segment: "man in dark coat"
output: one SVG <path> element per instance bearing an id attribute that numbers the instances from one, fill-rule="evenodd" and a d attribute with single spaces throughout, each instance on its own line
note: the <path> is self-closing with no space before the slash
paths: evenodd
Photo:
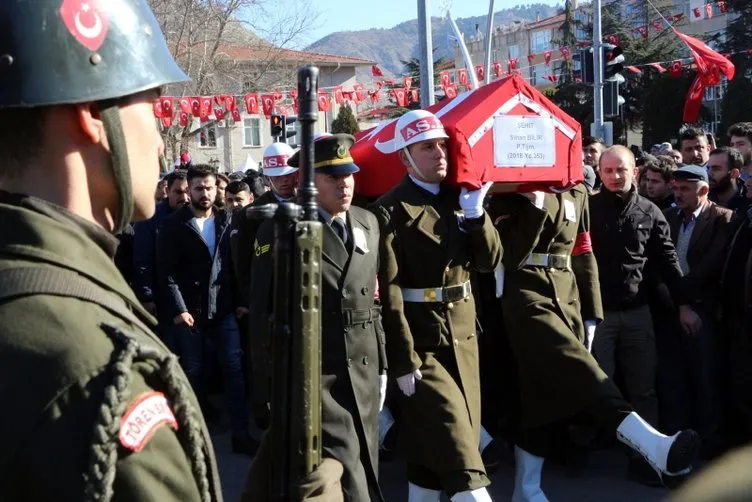
<path id="1" fill-rule="evenodd" d="M 339 460 L 345 467 L 341 482 L 345 502 L 383 501 L 378 484 L 378 428 L 377 415 L 382 405 L 386 386 L 384 342 L 380 324 L 380 308 L 375 304 L 379 233 L 377 219 L 369 212 L 351 205 L 354 183 L 353 173 L 359 171 L 348 152 L 355 139 L 347 134 L 338 134 L 316 140 L 314 169 L 320 217 L 324 225 L 322 272 L 322 449 L 325 456 Z M 252 288 L 251 318 L 256 330 L 253 336 L 251 350 L 258 355 L 256 364 L 269 365 L 271 340 L 269 332 L 273 275 L 274 222 L 266 221 L 258 229 L 255 245 L 256 253 L 252 266 Z M 290 159 L 290 164 L 296 166 L 298 155 Z"/>
<path id="2" fill-rule="evenodd" d="M 371 207 L 378 219 L 381 232 L 379 279 L 390 373 L 394 376 L 403 395 L 400 418 L 399 445 L 407 456 L 408 498 L 410 502 L 438 502 L 442 490 L 455 501 L 491 501 L 486 488 L 489 483 L 479 450 L 481 420 L 479 370 L 475 304 L 469 281 L 471 270 L 492 272 L 502 256 L 499 236 L 481 205 L 489 185 L 474 191 L 458 191 L 441 184 L 447 173 L 446 133 L 439 119 L 429 112 L 417 109 L 404 115 L 397 121 L 395 139 L 400 157 L 409 175 Z"/>
<path id="3" fill-rule="evenodd" d="M 298 169 L 288 165 L 288 160 L 295 153 L 291 147 L 283 143 L 274 143 L 265 148 L 263 158 L 264 174 L 272 189 L 256 197 L 251 205 L 234 213 L 231 223 L 232 227 L 230 240 L 231 254 L 236 285 L 241 305 L 247 308 L 250 304 L 252 295 L 250 286 L 252 262 L 258 252 L 254 247 L 257 231 L 263 220 L 252 219 L 246 211 L 251 207 L 294 200 L 298 176 Z M 245 358 L 248 376 L 248 386 L 251 394 L 252 410 L 257 425 L 261 428 L 268 427 L 269 413 L 268 404 L 270 399 L 269 376 L 263 363 L 264 354 L 256 354 L 250 349 Z M 264 329 L 247 315 L 239 321 L 247 323 L 246 336 L 252 338 L 257 336 L 258 329 Z M 258 178 L 254 184 L 258 186 Z M 249 184 L 250 189 L 255 188 Z"/>
<path id="4" fill-rule="evenodd" d="M 205 400 L 207 357 L 206 346 L 211 342 L 216 348 L 225 383 L 232 424 L 232 447 L 234 452 L 252 454 L 258 446 L 248 433 L 248 412 L 241 363 L 242 355 L 235 312 L 236 304 L 232 292 L 232 277 L 229 259 L 229 242 L 228 215 L 223 211 L 215 212 L 213 205 L 216 195 L 216 176 L 209 165 L 195 165 L 189 169 L 187 177 L 192 202 L 165 218 L 158 232 L 157 243 L 161 301 L 173 324 L 175 342 L 184 368 L 199 399 Z"/>

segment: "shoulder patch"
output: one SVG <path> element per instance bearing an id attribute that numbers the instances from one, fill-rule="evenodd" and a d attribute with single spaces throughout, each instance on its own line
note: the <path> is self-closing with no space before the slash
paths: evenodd
<path id="1" fill-rule="evenodd" d="M 165 424 L 177 430 L 178 426 L 177 421 L 163 393 L 159 392 L 148 392 L 139 396 L 126 411 L 122 417 L 119 435 L 120 442 L 125 448 L 135 452 L 141 451 L 150 440 L 157 428 Z"/>
<path id="2" fill-rule="evenodd" d="M 261 245 L 257 239 L 255 242 L 255 256 L 258 257 L 270 251 L 271 246 L 269 245 L 271 244 L 265 244 Z"/>

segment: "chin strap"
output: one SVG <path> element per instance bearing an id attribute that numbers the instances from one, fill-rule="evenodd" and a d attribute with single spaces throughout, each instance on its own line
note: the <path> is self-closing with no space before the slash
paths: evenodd
<path id="1" fill-rule="evenodd" d="M 411 166 L 419 176 L 420 181 L 427 183 L 429 183 L 426 178 L 422 172 L 417 166 L 413 159 L 408 147 L 404 147 L 403 150 Z"/>
<path id="2" fill-rule="evenodd" d="M 114 233 L 120 232 L 129 224 L 133 214 L 134 206 L 131 175 L 127 152 L 126 142 L 120 118 L 120 113 L 117 101 L 110 100 L 100 103 L 100 111 L 110 148 L 110 162 L 118 193 L 118 204 Z"/>

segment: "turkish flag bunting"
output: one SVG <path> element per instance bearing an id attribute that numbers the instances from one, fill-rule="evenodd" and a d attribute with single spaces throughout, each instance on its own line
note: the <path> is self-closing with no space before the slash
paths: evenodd
<path id="1" fill-rule="evenodd" d="M 458 70 L 458 77 L 459 83 L 468 88 L 472 87 L 469 81 L 468 73 L 466 69 L 463 68 Z"/>
<path id="2" fill-rule="evenodd" d="M 372 76 L 383 76 L 383 72 L 379 69 L 377 65 L 372 65 Z"/>
<path id="3" fill-rule="evenodd" d="M 705 5 L 705 8 L 708 19 L 712 19 L 713 15 L 713 5 L 710 3 L 709 3 Z"/>
<path id="4" fill-rule="evenodd" d="M 636 30 L 642 37 L 643 38 L 648 38 L 648 30 L 646 26 L 640 26 L 636 28 Z"/>
<path id="5" fill-rule="evenodd" d="M 259 114 L 259 95 L 256 93 L 250 93 L 245 95 L 244 100 L 245 100 L 246 108 L 248 114 Z"/>
<path id="6" fill-rule="evenodd" d="M 161 106 L 163 111 L 164 116 L 172 118 L 175 112 L 174 107 L 174 102 L 172 97 L 162 96 L 164 97 L 160 97 Z"/>
<path id="7" fill-rule="evenodd" d="M 173 117 L 171 116 L 166 116 L 161 118 L 162 125 L 166 128 L 167 128 L 171 127 L 173 121 Z"/>
<path id="8" fill-rule="evenodd" d="M 354 83 L 353 87 L 355 94 L 355 99 L 356 103 L 359 103 L 365 100 L 365 96 L 364 87 L 363 85 L 359 83 Z"/>
<path id="9" fill-rule="evenodd" d="M 582 77 L 577 76 L 576 78 L 575 76 L 575 82 L 578 83 L 582 83 L 583 81 Z"/>
<path id="10" fill-rule="evenodd" d="M 352 102 L 354 93 L 353 91 L 344 91 L 342 92 L 344 100 Z"/>
<path id="11" fill-rule="evenodd" d="M 217 120 L 223 120 L 225 117 L 225 111 L 220 107 L 216 107 L 214 110 L 214 114 Z"/>
<path id="12" fill-rule="evenodd" d="M 546 75 L 545 78 L 552 82 L 557 82 L 558 78 L 556 75 Z"/>
<path id="13" fill-rule="evenodd" d="M 642 74 L 642 72 L 638 67 L 634 66 L 626 66 L 625 68 L 631 72 L 635 74 Z"/>
<path id="14" fill-rule="evenodd" d="M 619 45 L 619 38 L 615 35 L 607 35 L 609 36 L 605 37 L 608 42 L 614 45 Z"/>
<path id="15" fill-rule="evenodd" d="M 721 0 L 720 0 L 717 2 L 719 10 L 722 13 L 727 13 L 728 11 L 728 7 L 725 1 Z"/>
<path id="16" fill-rule="evenodd" d="M 189 120 L 189 113 L 184 111 L 181 111 L 179 117 L 179 126 L 184 127 L 188 126 Z"/>
<path id="17" fill-rule="evenodd" d="M 342 89 L 341 87 L 337 87 L 335 88 L 334 89 L 334 95 L 335 101 L 338 105 L 342 105 L 344 102 L 344 98 L 343 94 Z"/>
<path id="18" fill-rule="evenodd" d="M 566 46 L 561 46 L 560 51 L 564 60 L 565 61 L 569 61 L 571 56 L 571 54 L 570 49 Z"/>
<path id="19" fill-rule="evenodd" d="M 550 50 L 548 50 L 544 52 L 544 61 L 547 66 L 550 64 L 552 53 Z"/>
<path id="20" fill-rule="evenodd" d="M 665 73 L 667 70 L 662 66 L 658 63 L 649 63 L 648 66 L 650 66 L 657 70 L 660 73 Z"/>
<path id="21" fill-rule="evenodd" d="M 452 99 L 456 97 L 457 95 L 457 86 L 453 84 L 448 86 L 443 90 L 445 90 L 445 94 L 448 99 Z"/>
<path id="22" fill-rule="evenodd" d="M 318 97 L 318 103 L 319 111 L 328 112 L 331 108 L 331 99 L 329 94 L 324 92 L 319 92 Z"/>
<path id="23" fill-rule="evenodd" d="M 671 76 L 677 78 L 681 77 L 683 68 L 682 61 L 680 60 L 674 60 L 671 64 L 671 68 L 670 70 Z"/>
<path id="24" fill-rule="evenodd" d="M 699 8 L 695 8 L 693 9 L 693 13 L 696 19 L 701 17 L 701 12 Z"/>
<path id="25" fill-rule="evenodd" d="M 265 94 L 261 96 L 261 101 L 263 113 L 266 118 L 270 118 L 273 112 L 274 107 L 275 103 L 274 94 Z"/>
<path id="26" fill-rule="evenodd" d="M 674 16 L 674 21 L 677 22 L 681 21 L 681 18 L 682 20 L 684 14 L 683 13 L 679 13 Z"/>
<path id="27" fill-rule="evenodd" d="M 235 122 L 240 122 L 241 120 L 241 114 L 239 109 L 236 108 L 231 111 L 232 117 Z"/>
<path id="28" fill-rule="evenodd" d="M 236 108 L 236 97 L 233 95 L 227 95 L 229 96 L 225 96 L 224 104 L 226 111 L 231 112 L 235 110 Z"/>
<path id="29" fill-rule="evenodd" d="M 517 69 L 519 61 L 518 58 L 513 58 L 509 60 L 508 65 L 508 73 L 512 73 L 515 69 Z"/>
<path id="30" fill-rule="evenodd" d="M 284 99 L 284 94 L 278 91 L 274 91 L 272 94 L 272 96 L 274 100 L 274 102 Z"/>
<path id="31" fill-rule="evenodd" d="M 201 105 L 200 103 L 200 108 L 199 117 L 207 117 L 211 114 L 212 108 L 212 97 L 201 97 L 200 99 Z"/>
<path id="32" fill-rule="evenodd" d="M 502 64 L 497 61 L 493 63 L 493 65 L 494 75 L 498 78 L 502 77 L 503 71 Z"/>
<path id="33" fill-rule="evenodd" d="M 407 76 L 403 78 L 403 85 L 406 90 L 409 90 L 411 87 L 413 78 L 409 76 Z"/>
<path id="34" fill-rule="evenodd" d="M 406 89 L 394 89 L 393 92 L 395 98 L 398 106 L 403 107 L 407 106 L 407 96 L 405 90 Z"/>
<path id="35" fill-rule="evenodd" d="M 191 102 L 193 98 L 189 97 L 179 97 L 178 100 L 179 106 L 181 111 L 189 114 L 192 113 L 192 109 Z"/>
<path id="36" fill-rule="evenodd" d="M 410 94 L 411 92 L 411 99 L 414 103 L 418 103 L 419 101 L 419 90 L 417 89 L 411 89 Z"/>
<path id="37" fill-rule="evenodd" d="M 528 59 L 528 63 L 532 65 L 533 62 L 536 56 L 535 54 L 528 54 L 527 59 Z"/>
<path id="38" fill-rule="evenodd" d="M 191 113 L 196 117 L 200 117 L 201 115 L 200 110 L 201 112 L 201 102 L 200 98 L 196 97 L 192 97 L 194 98 L 191 98 Z"/>
<path id="39" fill-rule="evenodd" d="M 476 74 L 479 81 L 484 81 L 485 79 L 485 69 L 484 65 L 476 65 L 475 68 Z"/>
<path id="40" fill-rule="evenodd" d="M 224 104 L 224 96 L 222 95 L 217 95 L 213 97 L 216 103 L 216 105 L 221 106 Z"/>
<path id="41" fill-rule="evenodd" d="M 662 22 L 658 20 L 652 23 L 652 25 L 658 32 L 662 32 L 664 28 Z"/>
<path id="42" fill-rule="evenodd" d="M 153 102 L 153 110 L 155 117 L 159 118 L 163 118 L 165 116 L 164 111 L 162 104 L 161 99 L 158 99 Z"/>
<path id="43" fill-rule="evenodd" d="M 586 47 L 592 44 L 588 41 L 578 41 L 577 44 L 578 47 Z"/>
<path id="44" fill-rule="evenodd" d="M 369 90 L 368 93 L 369 96 L 372 104 L 376 104 L 379 100 L 379 96 L 380 90 L 378 89 L 376 90 Z"/>
<path id="45" fill-rule="evenodd" d="M 440 73 L 440 77 L 441 85 L 444 89 L 445 88 L 451 84 L 451 79 L 450 75 L 448 71 L 444 71 Z"/>

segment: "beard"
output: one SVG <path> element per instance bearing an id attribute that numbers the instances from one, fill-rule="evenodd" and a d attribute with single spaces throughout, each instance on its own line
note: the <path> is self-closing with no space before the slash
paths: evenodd
<path id="1" fill-rule="evenodd" d="M 207 199 L 191 199 L 190 203 L 193 208 L 200 211 L 206 211 L 212 207 L 212 201 Z"/>
<path id="2" fill-rule="evenodd" d="M 710 184 L 710 189 L 714 192 L 722 192 L 727 189 L 731 186 L 731 178 L 730 173 L 729 175 L 715 182 Z"/>

